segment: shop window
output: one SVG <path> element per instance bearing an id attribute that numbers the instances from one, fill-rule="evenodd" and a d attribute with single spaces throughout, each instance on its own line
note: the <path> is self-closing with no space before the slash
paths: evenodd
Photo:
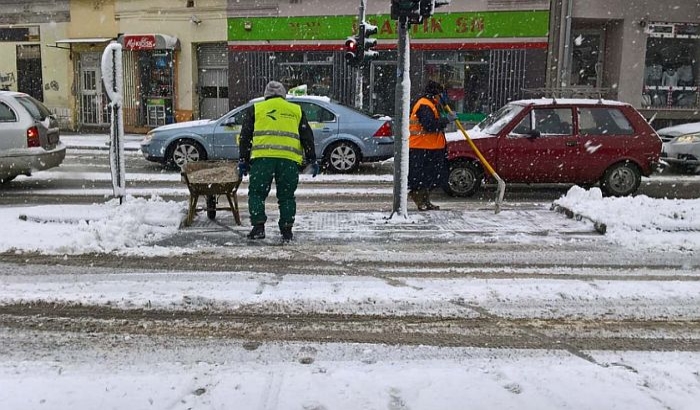
<path id="1" fill-rule="evenodd" d="M 700 76 L 700 69 L 697 62 L 700 57 L 700 25 L 696 24 L 650 23 L 645 30 L 649 35 L 647 43 L 645 62 L 644 85 L 642 100 L 645 107 L 660 107 L 698 109 L 698 80 Z"/>
<path id="2" fill-rule="evenodd" d="M 326 52 L 286 53 L 277 57 L 277 62 L 279 65 L 280 81 L 289 89 L 303 85 L 307 85 L 307 92 L 312 95 L 316 95 L 333 97 L 332 81 L 333 75 L 333 54 Z"/>
<path id="3" fill-rule="evenodd" d="M 157 50 L 154 52 L 140 51 L 138 55 L 139 61 L 139 69 L 141 76 L 141 89 L 142 93 L 141 97 L 143 102 L 145 121 L 146 125 L 153 127 L 171 123 L 174 122 L 173 107 L 174 83 L 173 55 L 171 50 Z"/>
<path id="4" fill-rule="evenodd" d="M 450 104 L 455 111 L 459 113 L 484 114 L 490 111 L 488 106 L 489 74 L 489 52 L 436 51 L 424 54 L 425 64 L 424 84 L 429 80 L 437 81 L 445 86 Z"/>
<path id="5" fill-rule="evenodd" d="M 594 29 L 592 30 L 579 30 L 573 33 L 573 37 L 571 65 L 571 77 L 570 81 L 572 86 L 600 88 L 601 84 L 603 61 L 603 53 L 604 29 Z"/>

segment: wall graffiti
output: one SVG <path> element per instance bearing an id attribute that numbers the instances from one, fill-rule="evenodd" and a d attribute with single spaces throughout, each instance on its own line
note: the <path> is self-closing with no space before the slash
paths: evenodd
<path id="1" fill-rule="evenodd" d="M 59 84 L 57 81 L 53 80 L 50 82 L 48 82 L 44 84 L 44 88 L 45 90 L 49 90 L 58 91 L 60 88 Z"/>
<path id="2" fill-rule="evenodd" d="M 4 90 L 6 91 L 10 90 L 13 85 L 14 85 L 16 81 L 14 72 L 5 73 L 1 72 L 0 73 L 0 90 Z"/>

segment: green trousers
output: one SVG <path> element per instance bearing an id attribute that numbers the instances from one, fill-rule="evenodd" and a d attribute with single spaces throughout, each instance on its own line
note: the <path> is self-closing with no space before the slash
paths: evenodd
<path id="1" fill-rule="evenodd" d="M 273 158 L 256 158 L 251 161 L 249 175 L 248 205 L 251 225 L 264 224 L 267 220 L 265 209 L 265 203 L 274 179 L 280 215 L 278 223 L 279 228 L 292 227 L 295 221 L 296 207 L 295 192 L 297 188 L 299 179 L 299 169 L 297 163 L 289 159 Z"/>

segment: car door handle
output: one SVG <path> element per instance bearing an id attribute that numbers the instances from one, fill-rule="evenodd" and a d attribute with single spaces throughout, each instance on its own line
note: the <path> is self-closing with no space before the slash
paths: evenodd
<path id="1" fill-rule="evenodd" d="M 578 142 L 576 141 L 567 141 L 566 144 L 566 146 L 568 146 L 572 147 L 578 145 Z"/>
<path id="2" fill-rule="evenodd" d="M 322 132 L 331 132 L 331 129 L 327 127 L 326 127 L 322 129 Z"/>

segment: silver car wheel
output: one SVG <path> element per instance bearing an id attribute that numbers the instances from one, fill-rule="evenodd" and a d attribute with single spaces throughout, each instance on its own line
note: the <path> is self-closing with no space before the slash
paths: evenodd
<path id="1" fill-rule="evenodd" d="M 333 146 L 329 152 L 328 157 L 328 163 L 331 171 L 341 173 L 347 173 L 353 171 L 358 167 L 359 155 L 356 148 L 352 145 L 347 143 L 342 142 Z"/>
<path id="2" fill-rule="evenodd" d="M 633 194 L 637 189 L 641 180 L 641 176 L 635 165 L 627 163 L 622 163 L 614 166 L 607 171 L 602 180 L 601 187 L 605 194 L 613 196 L 624 196 Z"/>
<path id="3" fill-rule="evenodd" d="M 196 162 L 205 159 L 205 156 L 200 145 L 190 141 L 180 141 L 175 146 L 170 157 L 175 165 L 181 168 L 188 162 Z"/>
<path id="4" fill-rule="evenodd" d="M 452 164 L 451 165 L 448 180 L 448 193 L 458 197 L 466 197 L 471 196 L 480 188 L 482 175 L 477 165 L 471 162 L 457 162 Z"/>

